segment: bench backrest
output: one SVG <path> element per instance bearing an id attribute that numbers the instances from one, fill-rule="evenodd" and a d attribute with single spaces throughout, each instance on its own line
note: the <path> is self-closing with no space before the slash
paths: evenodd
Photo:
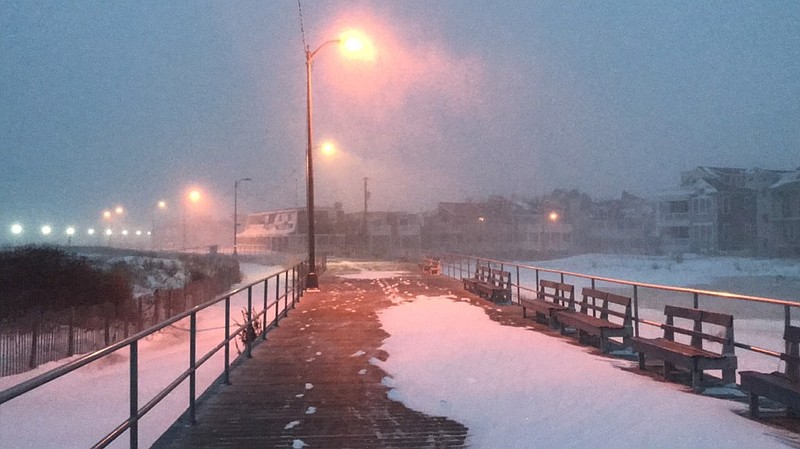
<path id="1" fill-rule="evenodd" d="M 670 305 L 666 305 L 664 311 L 666 318 L 666 324 L 662 326 L 664 330 L 664 338 L 675 341 L 675 333 L 687 335 L 691 337 L 691 345 L 702 350 L 704 341 L 714 342 L 722 345 L 721 355 L 734 354 L 734 344 L 733 317 L 732 315 L 698 309 L 693 309 Z M 725 328 L 724 329 L 724 337 L 706 332 L 704 332 L 703 326 L 704 322 Z M 675 325 L 675 318 L 679 318 L 693 321 L 693 325 L 691 329 L 684 327 Z"/>
<path id="2" fill-rule="evenodd" d="M 511 273 L 507 271 L 496 269 L 491 269 L 491 283 L 494 285 L 506 290 L 511 290 Z"/>
<path id="3" fill-rule="evenodd" d="M 482 282 L 490 282 L 492 275 L 492 269 L 487 265 L 477 265 L 475 271 L 474 278 Z"/>
<path id="4" fill-rule="evenodd" d="M 567 307 L 574 310 L 574 285 L 545 280 L 540 280 L 539 287 L 538 298 L 544 300 L 548 300 L 554 303 Z"/>
<path id="5" fill-rule="evenodd" d="M 613 316 L 622 319 L 623 325 L 628 326 L 632 325 L 632 319 L 631 298 L 624 296 L 590 288 L 584 287 L 582 290 L 582 300 L 580 304 L 580 312 L 595 316 L 599 314 L 599 318 L 610 321 L 608 316 Z"/>
<path id="6" fill-rule="evenodd" d="M 794 382 L 800 382 L 800 327 L 794 326 L 786 326 L 784 336 L 786 346 L 785 353 L 781 355 L 781 359 L 786 362 L 785 373 L 788 378 Z"/>

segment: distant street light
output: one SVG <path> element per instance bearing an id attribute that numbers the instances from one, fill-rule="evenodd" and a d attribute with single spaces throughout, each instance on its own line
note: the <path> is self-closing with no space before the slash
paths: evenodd
<path id="1" fill-rule="evenodd" d="M 253 179 L 249 178 L 242 178 L 235 181 L 234 188 L 234 202 L 233 225 L 233 255 L 236 256 L 237 254 L 237 233 L 239 224 L 238 221 L 238 186 L 240 182 L 249 181 Z"/>
<path id="2" fill-rule="evenodd" d="M 189 203 L 197 203 L 202 199 L 202 195 L 198 189 L 193 189 L 187 193 L 187 198 L 188 202 L 185 200 L 182 208 L 183 222 L 182 242 L 183 250 L 186 250 L 187 246 L 187 208 Z"/>
<path id="3" fill-rule="evenodd" d="M 41 227 L 41 231 L 42 235 L 47 236 L 51 234 L 52 232 L 52 227 L 48 225 L 45 225 Z"/>
<path id="4" fill-rule="evenodd" d="M 24 229 L 22 225 L 18 223 L 13 223 L 10 229 L 12 234 L 15 235 L 19 235 L 23 233 Z"/>
<path id="5" fill-rule="evenodd" d="M 152 217 L 152 221 L 151 230 L 146 234 L 151 237 L 151 249 L 155 250 L 156 245 L 155 244 L 155 239 L 157 234 L 156 231 L 156 214 L 158 210 L 163 211 L 167 209 L 167 203 L 163 200 L 159 200 L 156 205 L 157 209 L 153 211 Z M 164 240 L 162 237 L 162 246 Z"/>
<path id="6" fill-rule="evenodd" d="M 316 270 L 315 251 L 315 228 L 314 205 L 313 154 L 312 85 L 312 64 L 315 56 L 326 45 L 336 43 L 341 44 L 345 51 L 355 55 L 372 50 L 365 39 L 357 32 L 349 31 L 338 39 L 329 40 L 324 42 L 312 52 L 309 46 L 305 47 L 307 77 L 307 175 L 307 209 L 308 231 L 308 259 L 309 269 L 306 280 L 306 288 L 310 290 L 317 290 L 319 286 Z"/>

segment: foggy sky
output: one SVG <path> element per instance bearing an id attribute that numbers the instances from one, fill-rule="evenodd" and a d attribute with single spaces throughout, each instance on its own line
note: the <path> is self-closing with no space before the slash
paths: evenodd
<path id="1" fill-rule="evenodd" d="M 316 157 L 317 206 L 328 206 L 339 200 L 349 212 L 362 208 L 363 177 L 369 177 L 370 209 L 421 211 L 441 202 L 500 195 L 537 196 L 557 187 L 582 189 L 596 198 L 617 197 L 625 190 L 645 197 L 678 182 L 679 172 L 698 165 L 795 169 L 800 163 L 800 2 L 656 2 L 468 1 L 303 1 L 306 41 L 313 49 L 349 26 L 371 35 L 378 55 L 372 63 L 345 60 L 334 47 L 322 49 L 314 61 L 315 140 L 332 139 L 340 150 L 333 158 Z M 207 195 L 209 211 L 224 217 L 232 212 L 234 180 L 250 176 L 254 181 L 240 185 L 240 212 L 305 205 L 305 61 L 296 0 L 213 2 L 194 1 L 68 2 L 39 0 L 0 2 L 0 223 L 4 234 L 12 222 L 88 225 L 94 223 L 102 210 L 121 203 L 139 221 L 148 222 L 160 198 L 176 206 L 187 186 L 198 185 Z"/>

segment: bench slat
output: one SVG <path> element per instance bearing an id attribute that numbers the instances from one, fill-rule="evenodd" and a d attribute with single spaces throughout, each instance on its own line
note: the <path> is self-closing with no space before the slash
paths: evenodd
<path id="1" fill-rule="evenodd" d="M 722 344 L 728 344 L 732 343 L 729 338 L 721 337 L 711 334 L 696 331 L 676 326 L 675 325 L 661 324 L 661 328 L 667 331 L 671 331 L 675 333 L 679 333 L 693 337 L 698 337 L 702 339 Z"/>

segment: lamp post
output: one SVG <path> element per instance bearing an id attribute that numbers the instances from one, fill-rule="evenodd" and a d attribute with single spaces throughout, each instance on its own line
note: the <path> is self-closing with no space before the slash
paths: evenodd
<path id="1" fill-rule="evenodd" d="M 309 270 L 307 274 L 306 283 L 307 289 L 314 290 L 319 289 L 318 277 L 316 272 L 315 253 L 315 226 L 314 203 L 313 157 L 313 133 L 312 100 L 312 64 L 314 56 L 324 47 L 329 44 L 341 42 L 339 39 L 326 41 L 313 51 L 307 45 L 305 50 L 306 56 L 307 82 L 307 162 L 306 166 L 307 184 L 307 209 L 308 231 L 308 258 Z"/>
<path id="2" fill-rule="evenodd" d="M 316 271 L 315 250 L 314 190 L 313 169 L 313 128 L 312 105 L 312 69 L 313 59 L 321 49 L 330 44 L 342 44 L 346 51 L 354 54 L 363 53 L 366 46 L 363 37 L 351 30 L 338 39 L 327 40 L 313 51 L 307 45 L 305 49 L 307 76 L 307 168 L 307 208 L 308 230 L 308 258 L 309 270 L 306 281 L 306 289 L 311 290 L 317 290 L 319 285 Z"/>
<path id="3" fill-rule="evenodd" d="M 235 181 L 234 188 L 234 203 L 233 226 L 233 255 L 236 256 L 237 254 L 237 243 L 238 219 L 238 186 L 240 182 L 251 181 L 251 178 L 242 178 Z"/>

